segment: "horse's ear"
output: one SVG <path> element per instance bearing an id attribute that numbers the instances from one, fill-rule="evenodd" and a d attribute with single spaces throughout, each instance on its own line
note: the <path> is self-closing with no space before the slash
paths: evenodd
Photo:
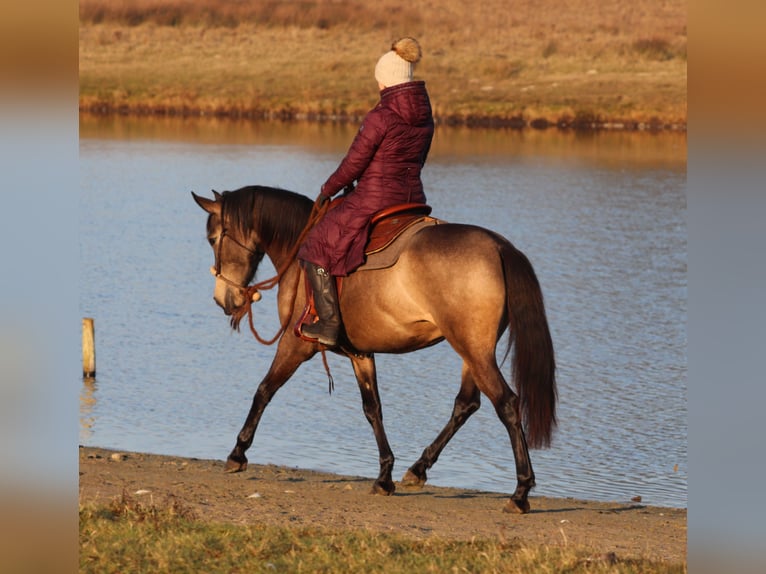
<path id="1" fill-rule="evenodd" d="M 201 196 L 199 196 L 192 191 L 191 193 L 195 201 L 202 209 L 211 214 L 216 213 L 220 213 L 220 204 L 217 200 L 220 198 L 220 194 L 216 194 L 216 200 L 211 200 Z"/>

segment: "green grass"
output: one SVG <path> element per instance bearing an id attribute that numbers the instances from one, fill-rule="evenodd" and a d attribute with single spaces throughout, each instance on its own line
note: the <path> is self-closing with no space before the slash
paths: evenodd
<path id="1" fill-rule="evenodd" d="M 592 556 L 585 549 L 523 546 L 513 541 L 491 540 L 454 541 L 441 539 L 413 540 L 403 536 L 362 531 L 336 531 L 312 528 L 288 528 L 254 525 L 213 524 L 202 521 L 194 512 L 173 497 L 158 503 L 141 503 L 125 494 L 108 506 L 80 506 L 80 572 L 92 572 L 102 574 L 132 572 L 249 572 L 279 572 L 342 573 L 377 572 L 389 574 L 419 572 L 493 572 L 516 573 L 556 572 L 585 573 L 643 573 L 652 574 L 686 572 L 685 566 L 654 563 L 646 560 L 620 560 L 612 556 Z"/>

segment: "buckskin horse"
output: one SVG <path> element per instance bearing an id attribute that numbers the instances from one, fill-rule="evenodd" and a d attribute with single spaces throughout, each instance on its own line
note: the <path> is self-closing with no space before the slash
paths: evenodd
<path id="1" fill-rule="evenodd" d="M 423 227 L 412 235 L 393 266 L 375 270 L 358 270 L 343 279 L 339 298 L 344 331 L 337 347 L 330 350 L 350 359 L 361 393 L 363 411 L 373 430 L 379 452 L 379 474 L 372 487 L 372 494 L 392 495 L 396 488 L 391 476 L 395 460 L 384 429 L 374 353 L 409 353 L 446 340 L 463 360 L 460 386 L 449 421 L 402 478 L 401 486 L 418 487 L 426 483 L 427 473 L 453 435 L 480 406 L 481 393 L 489 399 L 509 435 L 516 466 L 517 486 L 503 510 L 525 514 L 530 508 L 528 496 L 536 481 L 527 448 L 549 447 L 556 422 L 556 392 L 554 350 L 539 282 L 528 258 L 501 235 L 478 226 L 441 222 Z M 302 363 L 327 350 L 323 345 L 303 339 L 286 326 L 300 322 L 307 302 L 306 290 L 300 287 L 304 274 L 295 256 L 297 245 L 318 209 L 308 197 L 289 191 L 261 186 L 248 186 L 234 191 L 214 192 L 213 200 L 191 193 L 199 206 L 208 213 L 207 238 L 214 252 L 215 299 L 236 329 L 247 308 L 254 335 L 251 304 L 260 298 L 259 289 L 277 287 L 277 308 L 282 327 L 271 342 L 278 341 L 276 355 L 256 391 L 249 412 L 225 465 L 227 473 L 246 470 L 246 454 L 266 406 Z M 496 346 L 506 330 L 509 334 L 505 357 L 511 352 L 513 391 L 502 375 L 496 357 Z M 250 285 L 265 254 L 279 272 L 272 281 Z"/>

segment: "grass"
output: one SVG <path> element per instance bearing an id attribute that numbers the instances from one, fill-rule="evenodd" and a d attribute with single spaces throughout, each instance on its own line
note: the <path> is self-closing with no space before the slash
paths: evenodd
<path id="1" fill-rule="evenodd" d="M 438 121 L 449 124 L 550 125 L 685 128 L 687 111 L 686 0 L 572 0 L 565 3 L 555 0 L 490 0 L 475 4 L 452 0 L 425 0 L 419 3 L 310 0 L 243 0 L 223 3 L 212 0 L 80 0 L 80 105 L 83 110 L 114 112 L 358 120 L 378 98 L 372 67 L 396 37 L 407 34 L 418 37 L 425 53 L 415 75 L 427 81 Z"/>
<path id="2" fill-rule="evenodd" d="M 523 573 L 547 572 L 592 573 L 642 573 L 651 574 L 685 572 L 685 565 L 671 565 L 642 560 L 620 560 L 613 556 L 594 556 L 585 549 L 523 546 L 513 541 L 491 540 L 454 541 L 438 539 L 414 540 L 401 536 L 363 531 L 350 532 L 303 528 L 292 529 L 257 525 L 233 525 L 208 523 L 200 520 L 192 510 L 173 498 L 160 502 L 142 503 L 125 494 L 107 506 L 80 506 L 80 572 L 114 573 L 123 572 L 333 572 L 383 572 L 393 574 L 415 572 L 488 572 Z"/>

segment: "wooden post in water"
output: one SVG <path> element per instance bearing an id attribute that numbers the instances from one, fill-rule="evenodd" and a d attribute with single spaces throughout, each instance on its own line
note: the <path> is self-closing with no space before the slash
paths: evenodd
<path id="1" fill-rule="evenodd" d="M 94 332 L 94 320 L 91 318 L 84 318 L 82 322 L 82 343 L 83 365 L 83 378 L 87 379 L 91 379 L 95 378 L 96 372 L 95 351 Z"/>

